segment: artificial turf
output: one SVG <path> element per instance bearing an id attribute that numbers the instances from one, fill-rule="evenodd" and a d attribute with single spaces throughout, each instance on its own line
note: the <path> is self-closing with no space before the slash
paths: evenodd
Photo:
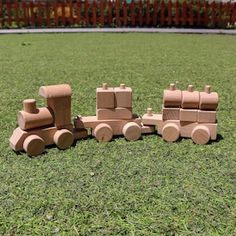
<path id="1" fill-rule="evenodd" d="M 236 235 L 235 225 L 236 205 L 235 193 L 236 173 L 236 141 L 236 100 L 236 61 L 235 50 L 236 40 L 235 36 L 146 34 L 43 34 L 39 35 L 0 35 L 0 79 L 1 97 L 0 120 L 1 127 L 0 146 L 0 231 L 1 235 L 49 235 L 53 234 L 64 235 Z M 150 106 L 157 112 L 161 110 L 163 90 L 172 82 L 177 82 L 179 88 L 185 89 L 188 84 L 194 84 L 197 90 L 202 90 L 205 84 L 211 84 L 221 97 L 218 114 L 218 137 L 216 141 L 204 146 L 194 145 L 190 139 L 182 139 L 175 143 L 167 143 L 155 134 L 143 136 L 143 140 L 128 143 L 124 138 L 120 137 L 109 143 L 99 143 L 94 139 L 78 141 L 76 145 L 62 152 L 55 147 L 47 149 L 45 154 L 31 159 L 25 154 L 18 155 L 10 149 L 8 140 L 16 124 L 16 112 L 22 109 L 22 100 L 28 98 L 36 98 L 38 106 L 45 106 L 44 100 L 38 96 L 38 90 L 41 85 L 64 83 L 69 83 L 73 90 L 73 98 L 72 115 L 95 115 L 95 88 L 106 82 L 111 86 L 116 86 L 122 82 L 133 88 L 133 111 L 141 115 Z"/>

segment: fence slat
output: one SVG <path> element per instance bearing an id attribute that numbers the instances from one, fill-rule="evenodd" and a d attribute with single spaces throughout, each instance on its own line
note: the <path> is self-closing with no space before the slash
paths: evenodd
<path id="1" fill-rule="evenodd" d="M 11 26 L 12 22 L 11 6 L 11 4 L 9 0 L 7 0 L 6 5 L 7 11 L 7 15 L 8 21 L 7 19 L 8 25 L 9 26 Z"/>
<path id="2" fill-rule="evenodd" d="M 81 17 L 81 1 L 79 1 L 81 0 L 77 1 L 76 12 L 76 24 L 79 25 L 80 25 Z"/>
<path id="3" fill-rule="evenodd" d="M 156 0 L 154 1 L 154 5 L 153 8 L 154 6 L 153 15 L 153 26 L 156 26 L 157 24 L 158 9 L 158 3 Z"/>
<path id="4" fill-rule="evenodd" d="M 128 21 L 127 10 L 127 3 L 125 0 L 123 3 L 123 25 L 126 26 L 127 26 Z"/>
<path id="5" fill-rule="evenodd" d="M 165 6 L 166 8 L 164 1 L 162 1 L 160 6 L 161 10 L 160 24 L 162 27 L 165 23 Z"/>
<path id="6" fill-rule="evenodd" d="M 85 24 L 87 27 L 90 23 L 89 18 L 89 5 L 88 0 L 85 0 L 84 5 L 85 3 L 84 7 L 85 11 Z"/>
<path id="7" fill-rule="evenodd" d="M 93 0 L 92 7 L 92 20 L 93 18 L 92 22 L 93 20 L 93 26 L 96 26 L 97 21 L 96 12 L 96 6 L 97 8 L 96 2 L 97 1 Z"/>
<path id="8" fill-rule="evenodd" d="M 151 1 L 147 0 L 146 5 L 146 26 L 149 26 L 150 24 L 150 2 Z"/>
<path id="9" fill-rule="evenodd" d="M 193 5 L 193 1 L 190 1 L 189 4 L 189 25 L 192 26 L 194 25 L 194 20 Z"/>
<path id="10" fill-rule="evenodd" d="M 202 7 L 201 2 L 202 1 L 198 0 L 197 5 L 197 26 L 199 27 L 201 24 L 201 13 Z"/>
<path id="11" fill-rule="evenodd" d="M 214 28 L 215 24 L 215 2 L 212 2 L 210 5 L 211 19 L 211 26 L 213 26 Z"/>
<path id="12" fill-rule="evenodd" d="M 112 13 L 113 3 L 109 0 L 108 5 L 108 25 L 112 25 Z"/>
<path id="13" fill-rule="evenodd" d="M 50 3 L 48 2 L 46 2 L 46 7 L 45 5 L 46 13 L 46 23 L 47 27 L 48 27 L 52 26 L 50 24 Z"/>
<path id="14" fill-rule="evenodd" d="M 143 1 L 139 0 L 138 5 L 138 14 L 139 26 L 142 26 L 143 24 L 143 20 L 142 11 L 143 7 L 142 2 Z"/>
<path id="15" fill-rule="evenodd" d="M 175 3 L 175 25 L 178 26 L 179 24 L 179 4 L 177 0 Z"/>
<path id="16" fill-rule="evenodd" d="M 131 25 L 134 26 L 135 26 L 135 4 L 134 0 L 132 0 L 131 5 Z"/>
<path id="17" fill-rule="evenodd" d="M 187 9 L 186 2 L 185 0 L 182 4 L 182 26 L 186 26 L 187 16 L 187 12 L 186 11 Z"/>
<path id="18" fill-rule="evenodd" d="M 169 27 L 172 23 L 172 2 L 169 0 L 168 3 L 168 20 L 167 20 Z"/>
<path id="19" fill-rule="evenodd" d="M 102 0 L 100 2 L 100 22 L 101 26 L 104 26 L 104 1 Z"/>
<path id="20" fill-rule="evenodd" d="M 73 7 L 74 4 L 73 4 L 72 0 L 69 0 L 69 17 L 70 25 L 73 25 L 74 24 L 74 20 Z"/>
<path id="21" fill-rule="evenodd" d="M 208 10 L 209 6 L 208 8 L 209 5 L 207 1 L 205 1 L 204 6 L 205 10 L 204 17 L 204 23 L 205 27 L 208 27 L 209 18 L 208 14 Z"/>
<path id="22" fill-rule="evenodd" d="M 2 29 L 4 25 L 3 24 L 3 5 L 1 1 L 0 4 L 0 26 Z"/>
<path id="23" fill-rule="evenodd" d="M 116 1 L 115 4 L 115 9 L 116 21 L 116 25 L 119 26 L 120 26 L 120 5 L 119 1 Z"/>

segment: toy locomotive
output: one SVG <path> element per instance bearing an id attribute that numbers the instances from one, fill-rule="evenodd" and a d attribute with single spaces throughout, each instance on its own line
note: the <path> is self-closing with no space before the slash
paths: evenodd
<path id="1" fill-rule="evenodd" d="M 123 135 L 127 140 L 132 141 L 138 140 L 143 133 L 153 133 L 157 131 L 167 142 L 174 142 L 180 137 L 185 137 L 192 138 L 193 142 L 197 144 L 206 144 L 211 140 L 215 140 L 217 136 L 216 110 L 219 98 L 217 92 L 211 92 L 211 87 L 207 85 L 203 92 L 194 91 L 194 87 L 190 84 L 185 92 L 177 89 L 175 84 L 171 84 L 169 89 L 164 90 L 163 101 L 162 114 L 154 114 L 151 108 L 147 108 L 147 113 L 142 118 L 132 113 L 132 89 L 120 83 L 120 87 L 110 88 L 105 82 L 101 88 L 97 88 L 96 93 L 96 116 L 86 116 L 88 117 L 77 116 L 74 120 L 74 126 L 71 121 L 71 101 L 72 91 L 69 85 L 65 84 L 45 86 L 40 87 L 39 94 L 47 100 L 47 107 L 37 108 L 35 99 L 28 99 L 23 101 L 23 110 L 17 113 L 17 121 L 19 126 L 14 131 L 10 139 L 10 145 L 15 152 L 24 151 L 30 156 L 36 156 L 44 152 L 45 146 L 54 144 L 61 149 L 65 149 L 71 146 L 75 140 L 85 138 L 89 135 L 93 136 L 99 141 L 110 141 L 115 135 Z"/>

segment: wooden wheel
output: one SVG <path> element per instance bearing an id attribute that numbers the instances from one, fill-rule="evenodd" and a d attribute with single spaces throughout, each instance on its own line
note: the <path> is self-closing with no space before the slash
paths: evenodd
<path id="1" fill-rule="evenodd" d="M 36 156 L 42 153 L 44 153 L 43 152 L 45 148 L 45 143 L 43 139 L 37 135 L 29 135 L 25 140 L 23 144 L 23 148 L 28 155 L 31 156 Z"/>
<path id="2" fill-rule="evenodd" d="M 138 140 L 141 136 L 141 127 L 137 124 L 134 122 L 130 122 L 126 124 L 125 124 L 122 130 L 123 135 L 124 135 L 127 140 L 132 141 Z"/>
<path id="3" fill-rule="evenodd" d="M 56 131 L 56 133 L 55 133 L 53 138 L 54 142 L 57 146 L 57 147 L 61 149 L 65 149 L 69 147 L 73 144 L 74 138 L 72 132 L 68 131 L 70 130 L 65 129 L 61 129 L 61 130 Z"/>
<path id="4" fill-rule="evenodd" d="M 94 130 L 94 135 L 98 141 L 108 142 L 112 139 L 113 135 L 113 132 L 111 126 L 107 124 L 103 123 L 102 123 L 98 125 L 97 125 Z"/>
<path id="5" fill-rule="evenodd" d="M 194 128 L 191 134 L 191 137 L 194 143 L 199 144 L 205 144 L 209 142 L 210 138 L 210 132 L 208 128 L 206 126 L 202 125 L 198 125 L 198 126 Z"/>
<path id="6" fill-rule="evenodd" d="M 163 127 L 162 132 L 162 136 L 164 140 L 168 142 L 172 142 L 176 141 L 179 137 L 180 136 L 180 132 L 179 128 L 176 124 L 172 123 L 168 123 L 170 124 L 167 124 Z"/>

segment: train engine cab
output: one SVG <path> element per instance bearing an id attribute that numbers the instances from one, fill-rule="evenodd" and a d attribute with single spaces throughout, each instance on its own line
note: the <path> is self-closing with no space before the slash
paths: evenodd
<path id="1" fill-rule="evenodd" d="M 87 131 L 84 129 L 74 129 L 71 120 L 71 101 L 72 91 L 69 85 L 65 84 L 60 85 L 42 86 L 39 90 L 39 94 L 47 100 L 47 107 L 37 108 L 35 99 L 28 99 L 23 101 L 23 110 L 18 112 L 17 119 L 18 126 L 14 131 L 10 139 L 10 145 L 14 151 L 25 151 L 30 156 L 35 156 L 44 152 L 45 146 L 55 144 L 61 149 L 65 149 L 71 146 L 75 139 L 87 137 Z"/>

